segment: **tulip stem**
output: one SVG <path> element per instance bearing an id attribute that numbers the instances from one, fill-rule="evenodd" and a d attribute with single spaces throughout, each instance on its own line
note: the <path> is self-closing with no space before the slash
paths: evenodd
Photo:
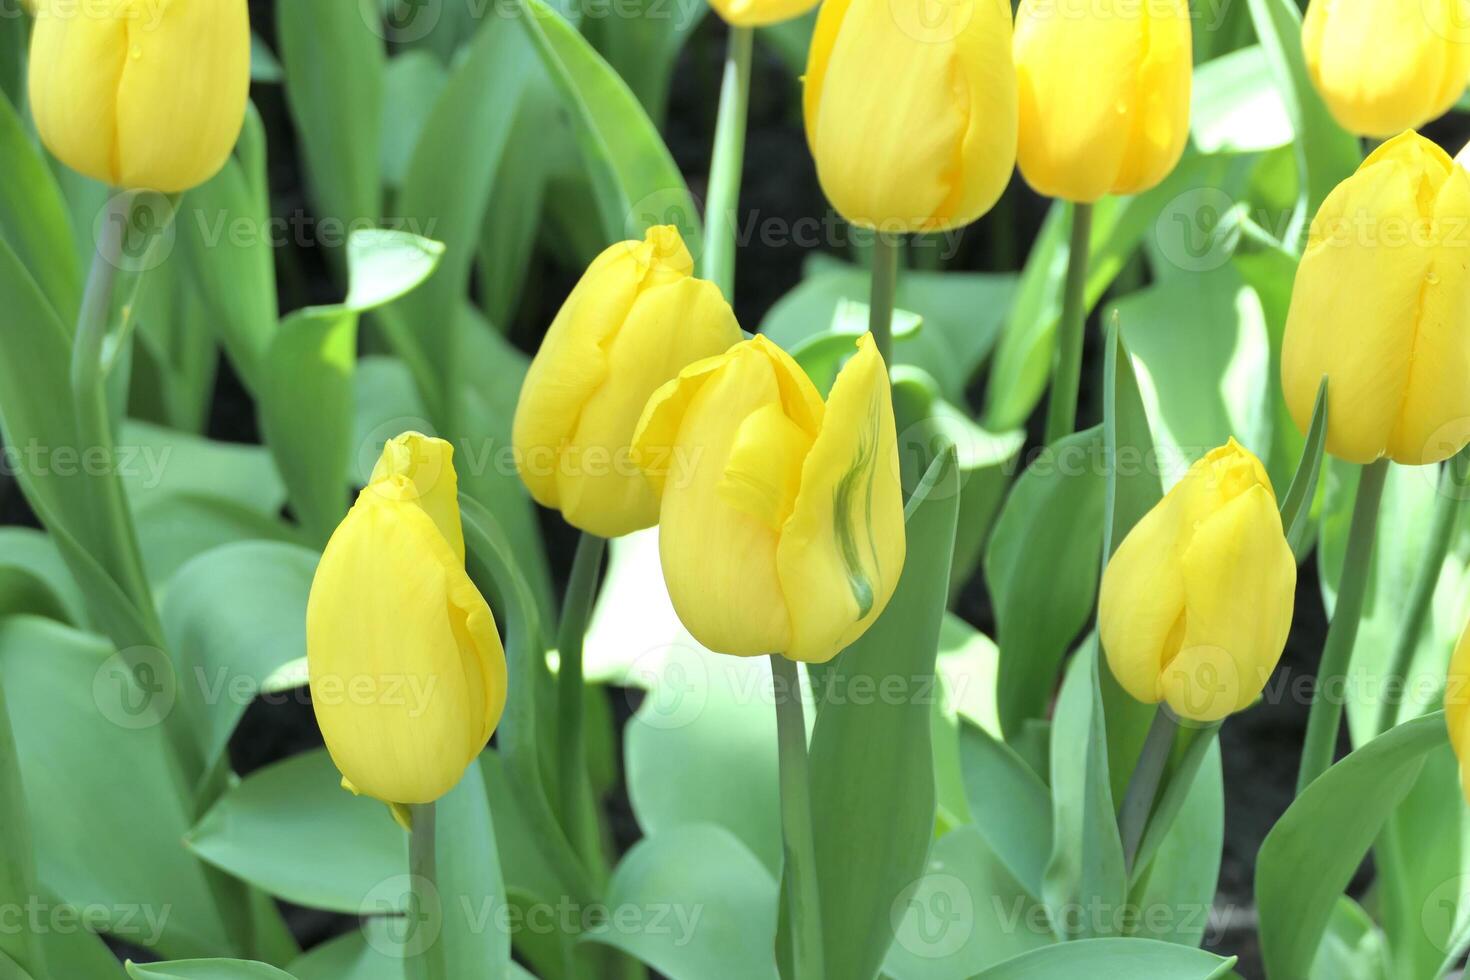
<path id="1" fill-rule="evenodd" d="M 1318 671 L 1297 784 L 1297 796 L 1332 764 L 1343 707 L 1342 686 L 1356 641 L 1372 558 L 1380 505 L 1389 464 L 1386 458 L 1365 466 L 1361 472 L 1335 608 Z"/>
<path id="2" fill-rule="evenodd" d="M 405 961 L 409 980 L 448 980 L 443 946 L 439 941 L 433 917 L 442 913 L 443 905 L 437 889 L 436 814 L 435 803 L 413 805 L 410 809 L 412 826 L 409 845 L 410 903 L 405 912 Z M 429 929 L 427 936 L 420 938 L 420 929 Z"/>
<path id="3" fill-rule="evenodd" d="M 708 181 L 702 264 L 704 278 L 716 284 L 728 302 L 734 302 L 736 236 L 735 232 L 746 136 L 753 39 L 753 28 L 730 26 Z"/>
<path id="4" fill-rule="evenodd" d="M 104 358 L 117 274 L 124 258 L 125 236 L 131 219 L 134 194 L 118 193 L 109 200 L 99 231 L 98 243 L 81 304 L 72 349 L 70 376 L 79 450 L 86 459 L 100 451 L 110 463 L 114 455 Z M 96 542 L 107 551 L 106 566 L 151 630 L 157 619 L 130 512 L 117 472 L 109 465 L 107 473 L 93 483 L 100 496 L 93 517 Z M 137 638 L 136 642 L 159 645 L 162 632 L 156 631 L 154 636 Z"/>
<path id="5" fill-rule="evenodd" d="M 1446 463 L 1439 483 L 1439 494 L 1425 551 L 1415 577 L 1403 621 L 1401 625 L 1389 671 L 1385 678 L 1377 730 L 1384 733 L 1395 725 L 1402 701 L 1403 681 L 1410 669 L 1424 623 L 1428 615 L 1461 506 L 1462 495 L 1470 485 L 1470 448 Z"/>
<path id="6" fill-rule="evenodd" d="M 872 261 L 869 312 L 869 328 L 879 353 L 888 367 L 892 368 L 892 324 L 896 295 L 899 255 L 902 248 L 902 238 L 897 235 L 875 232 L 871 252 Z"/>
<path id="7" fill-rule="evenodd" d="M 579 538 L 564 601 L 558 636 L 558 797 L 563 824 L 588 872 L 596 878 L 600 875 L 602 865 L 596 818 L 589 793 L 584 731 L 584 696 L 583 648 L 586 629 L 597 588 L 606 541 L 603 537 L 583 532 Z"/>
<path id="8" fill-rule="evenodd" d="M 1155 714 L 1127 787 L 1118 816 L 1120 835 L 1124 850 L 1125 868 L 1130 877 L 1154 807 L 1163 774 L 1172 751 L 1179 725 L 1168 707 L 1161 705 Z"/>
<path id="9" fill-rule="evenodd" d="M 787 898 L 793 965 L 793 980 L 825 980 L 820 903 L 815 864 L 814 830 L 811 811 L 807 739 L 798 669 L 795 663 L 777 654 L 771 654 L 771 663 L 778 736 L 780 802 L 785 864 L 784 880 L 789 890 Z"/>
<path id="10" fill-rule="evenodd" d="M 1056 366 L 1049 398 L 1044 441 L 1049 446 L 1075 430 L 1086 314 L 1085 296 L 1092 222 L 1093 205 L 1075 202 L 1072 206 L 1072 224 L 1061 317 L 1058 325 Z"/>

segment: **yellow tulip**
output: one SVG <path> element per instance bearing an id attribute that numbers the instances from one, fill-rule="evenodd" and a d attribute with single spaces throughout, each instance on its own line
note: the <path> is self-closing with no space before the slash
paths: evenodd
<path id="1" fill-rule="evenodd" d="M 741 655 L 781 653 L 793 660 L 824 663 L 862 635 L 888 604 L 905 559 L 905 534 L 894 421 L 886 367 L 869 334 L 838 376 L 826 404 L 794 359 L 761 335 L 723 354 L 691 365 L 650 399 L 635 438 L 635 454 L 661 496 L 660 549 L 663 569 L 676 612 L 696 639 L 713 651 Z"/>
<path id="2" fill-rule="evenodd" d="M 1354 134 L 1382 138 L 1421 126 L 1449 110 L 1470 84 L 1470 40 L 1457 9 L 1458 0 L 1311 0 L 1303 23 L 1302 42 L 1308 73 L 1336 120 Z"/>
<path id="3" fill-rule="evenodd" d="M 631 457 L 632 436 L 648 397 L 690 363 L 725 351 L 742 338 L 732 311 L 715 284 L 692 277 L 693 261 L 676 228 L 664 225 L 649 230 L 644 241 L 613 244 L 593 261 L 556 316 L 525 378 L 514 419 L 513 439 L 519 473 L 534 498 L 543 505 L 561 510 L 568 523 L 594 534 L 609 538 L 654 525 L 658 517 L 658 500 Z"/>
<path id="4" fill-rule="evenodd" d="M 1132 529 L 1114 554 L 1104 574 L 1099 599 L 1099 634 L 1113 675 L 1135 699 L 1148 703 L 1166 702 L 1178 717 L 1211 723 L 1249 706 L 1261 691 L 1280 658 L 1292 621 L 1297 567 L 1285 538 L 1271 483 L 1259 460 L 1232 440 L 1195 463 L 1184 478 Z"/>
<path id="5" fill-rule="evenodd" d="M 368 485 L 327 544 L 314 578 L 307 608 L 307 654 L 313 707 L 327 747 L 348 789 L 393 804 L 428 803 L 452 789 L 486 744 L 504 709 L 507 681 L 504 654 L 491 610 L 467 575 L 451 445 L 441 440 L 407 432 L 388 443 Z"/>
<path id="6" fill-rule="evenodd" d="M 1022 0 L 1017 15 L 1014 51 L 1020 94 L 1020 131 L 1018 161 L 1022 175 L 1039 194 L 1089 204 L 1108 194 L 1136 194 L 1159 184 L 1180 160 L 1188 137 L 1192 74 L 1191 24 L 1187 0 L 1145 0 L 1139 3 L 1100 4 L 1095 0 Z"/>
<path id="7" fill-rule="evenodd" d="M 43 142 L 62 162 L 86 176 L 116 187 L 173 193 L 183 191 L 212 177 L 223 165 L 239 136 L 248 97 L 251 42 L 246 0 L 111 0 L 91 3 L 59 1 L 38 6 L 29 59 L 29 90 L 33 116 Z"/>
<path id="8" fill-rule="evenodd" d="M 1283 345 L 1282 380 L 1287 404 L 1299 428 L 1307 429 L 1321 378 L 1330 378 L 1327 447 L 1332 454 L 1353 463 L 1368 463 L 1385 456 L 1408 465 L 1438 462 L 1458 452 L 1470 439 L 1470 176 L 1431 142 L 1410 131 L 1382 145 L 1327 197 L 1313 222 L 1307 247 L 1298 268 Z"/>
<path id="9" fill-rule="evenodd" d="M 735 27 L 758 27 L 777 23 L 800 16 L 816 6 L 819 0 L 711 0 L 711 5 L 726 22 Z"/>
<path id="10" fill-rule="evenodd" d="M 851 223 L 889 233 L 948 230 L 971 223 L 992 207 L 1009 182 L 1016 155 L 1016 79 L 1009 52 L 1011 25 L 1009 0 L 964 0 L 936 5 L 925 0 L 827 0 L 820 9 L 809 53 L 804 94 L 806 134 L 824 192 L 837 210 Z"/>
<path id="11" fill-rule="evenodd" d="M 1467 625 L 1459 640 L 1450 662 L 1445 688 L 1444 707 L 1450 742 L 1460 764 L 1462 789 L 1470 799 L 1470 625 Z"/>

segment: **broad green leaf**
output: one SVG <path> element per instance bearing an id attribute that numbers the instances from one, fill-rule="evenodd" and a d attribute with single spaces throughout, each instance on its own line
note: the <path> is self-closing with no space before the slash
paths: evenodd
<path id="1" fill-rule="evenodd" d="M 362 919 L 359 929 L 322 943 L 288 965 L 288 972 L 299 980 L 405 980 L 404 964 L 397 954 L 397 944 L 393 943 L 390 930 L 397 927 L 383 918 Z"/>
<path id="2" fill-rule="evenodd" d="M 253 773 L 223 795 L 187 834 L 186 844 L 197 856 L 277 897 L 305 906 L 355 914 L 380 914 L 393 908 L 379 908 L 377 901 L 397 901 L 404 889 L 394 889 L 395 876 L 407 875 L 407 835 L 398 827 L 384 805 L 367 797 L 356 797 L 340 787 L 341 778 L 324 749 L 300 754 Z"/>
<path id="3" fill-rule="evenodd" d="M 182 708 L 188 711 L 202 740 L 206 762 L 219 758 L 245 709 L 260 692 L 263 684 L 284 665 L 305 655 L 306 603 L 319 554 L 295 545 L 261 541 L 235 541 L 203 554 L 183 566 L 165 591 L 162 614 L 166 637 L 180 664 L 179 693 Z"/>
<path id="4" fill-rule="evenodd" d="M 477 766 L 472 765 L 456 787 L 436 803 L 436 888 L 443 917 L 437 940 L 442 946 L 447 977 L 507 977 L 510 964 L 511 936 L 500 914 L 507 901 L 498 853 L 496 827 L 492 818 L 485 779 Z"/>
<path id="5" fill-rule="evenodd" d="M 83 929 L 74 931 L 48 930 L 41 934 L 40 941 L 44 954 L 46 968 L 52 978 L 86 978 L 90 980 L 121 980 L 125 975 L 123 964 L 118 961 L 116 956 L 98 935 Z M 5 971 L 0 967 L 0 977 Z"/>
<path id="6" fill-rule="evenodd" d="M 203 956 L 232 948 L 217 910 L 203 868 L 181 845 L 189 817 L 160 718 L 176 703 L 160 651 L 138 651 L 137 681 L 122 657 L 100 639 L 45 620 L 17 616 L 0 622 L 0 674 L 14 733 L 42 887 L 68 904 L 109 910 L 103 929 L 133 944 L 171 956 Z"/>
<path id="7" fill-rule="evenodd" d="M 1208 739 L 1202 766 L 1188 773 L 1178 806 L 1172 812 L 1151 817 L 1151 826 L 1156 819 L 1166 828 L 1157 847 L 1149 855 L 1140 850 L 1141 877 L 1135 884 L 1130 898 L 1141 912 L 1129 934 L 1177 943 L 1191 947 L 1199 946 L 1205 935 L 1217 889 L 1224 838 L 1224 796 L 1218 740 Z"/>
<path id="8" fill-rule="evenodd" d="M 201 291 L 182 262 L 165 262 L 147 274 L 134 304 L 135 329 L 132 366 L 128 395 L 128 413 L 134 418 L 199 434 L 205 429 L 212 404 L 219 359 L 218 343 L 212 331 L 199 325 L 211 315 L 204 303 Z"/>
<path id="9" fill-rule="evenodd" d="M 1044 875 L 1053 847 L 1053 811 L 1050 789 L 1010 747 L 983 731 L 971 728 L 961 728 L 960 750 L 967 793 L 976 828 L 998 860 L 1029 896 L 1038 901 L 1044 897 Z"/>
<path id="10" fill-rule="evenodd" d="M 1260 300 L 1269 334 L 1270 351 L 1269 378 L 1280 377 L 1280 358 L 1297 266 L 1296 256 L 1282 248 L 1264 248 L 1258 251 L 1235 254 L 1232 263 Z M 1263 459 L 1275 486 L 1280 490 L 1287 487 L 1298 464 L 1305 445 L 1304 434 L 1298 430 L 1278 385 L 1272 383 L 1269 387 L 1273 435 L 1270 441 L 1270 457 Z"/>
<path id="11" fill-rule="evenodd" d="M 1097 671 L 1105 669 L 1095 649 L 1097 641 L 1089 639 L 1072 660 L 1055 706 L 1050 751 L 1053 828 L 1052 850 L 1042 882 L 1044 896 L 1059 938 L 1073 940 L 1121 933 L 1122 925 L 1110 911 L 1120 909 L 1127 898 L 1127 883 L 1113 791 L 1110 784 L 1107 731 Z"/>
<path id="12" fill-rule="evenodd" d="M 448 72 L 440 59 L 428 51 L 410 50 L 387 60 L 383 80 L 383 124 L 381 128 L 381 168 L 384 183 L 391 188 L 400 188 L 405 178 L 428 116 L 427 109 L 437 102 L 448 82 Z"/>
<path id="13" fill-rule="evenodd" d="M 379 318 L 400 357 L 409 364 L 431 417 L 450 435 L 459 435 L 456 426 L 460 382 L 481 380 L 464 372 L 464 323 L 459 314 L 469 287 L 470 275 L 485 209 L 513 124 L 520 93 L 533 59 L 518 28 L 505 17 L 485 17 L 429 114 L 406 171 L 394 208 L 404 227 L 445 244 L 444 260 L 422 286 L 382 311 Z"/>
<path id="14" fill-rule="evenodd" d="M 1273 81 L 1269 57 L 1261 46 L 1253 44 L 1196 66 L 1192 89 L 1191 136 L 1195 148 L 1203 153 L 1248 153 L 1265 151 L 1291 143 L 1293 136 L 1292 122 L 1280 90 Z"/>
<path id="15" fill-rule="evenodd" d="M 69 233 L 70 224 L 62 196 L 47 164 L 28 133 L 19 114 L 9 100 L 0 94 L 0 154 L 6 162 L 6 177 L 0 184 L 0 234 L 33 277 L 61 321 L 70 324 L 76 319 L 83 279 Z M 22 19 L 18 11 L 7 11 L 5 19 Z"/>
<path id="16" fill-rule="evenodd" d="M 1012 957 L 1054 943 L 1046 913 L 1012 877 L 987 840 L 973 827 L 963 827 L 940 837 L 912 896 L 907 901 L 896 925 L 896 937 L 884 962 L 883 973 L 894 980 L 965 980 Z"/>
<path id="17" fill-rule="evenodd" d="M 1050 980 L 1084 976 L 1091 980 L 1215 980 L 1229 975 L 1235 961 L 1199 950 L 1153 940 L 1128 938 L 1107 938 L 1059 944 L 1019 956 L 979 974 L 972 980 Z"/>
<path id="18" fill-rule="evenodd" d="M 576 129 L 587 165 L 592 168 L 606 242 L 642 236 L 644 229 L 655 224 L 675 224 L 697 261 L 701 237 L 699 214 L 681 174 L 653 124 L 630 88 L 574 28 L 542 0 L 522 0 L 522 23 L 576 122 Z"/>
<path id="19" fill-rule="evenodd" d="M 636 843 L 615 869 L 604 901 L 610 912 L 607 923 L 588 932 L 586 940 L 613 946 L 643 961 L 671 980 L 778 980 L 773 957 L 777 903 L 777 883 L 764 866 L 728 830 L 712 825 L 685 825 Z"/>
<path id="20" fill-rule="evenodd" d="M 1262 954 L 1269 976 L 1282 978 L 1306 976 L 1339 898 L 1390 814 L 1417 781 L 1428 753 L 1445 745 L 1448 737 L 1442 711 L 1404 723 L 1355 750 L 1306 787 L 1266 837 L 1257 858 L 1255 880 Z"/>
<path id="21" fill-rule="evenodd" d="M 1390 972 L 1388 947 L 1383 933 L 1364 910 L 1352 899 L 1345 896 L 1338 899 L 1307 980 L 1389 980 L 1397 974 Z M 1425 973 L 1403 976 L 1431 976 Z"/>
<path id="22" fill-rule="evenodd" d="M 291 975 L 267 964 L 255 961 L 228 959 L 199 959 L 145 964 L 127 963 L 127 973 L 132 980 L 295 980 Z"/>
<path id="23" fill-rule="evenodd" d="M 194 558 L 217 547 L 244 541 L 257 540 L 300 544 L 305 540 L 297 528 L 287 525 L 278 518 L 262 514 L 257 510 L 223 498 L 184 493 L 151 497 L 133 511 L 149 581 L 158 587 L 166 584 L 182 566 Z"/>
<path id="24" fill-rule="evenodd" d="M 661 124 L 664 118 L 675 61 L 687 39 L 704 19 L 708 9 L 703 0 L 666 6 L 658 0 L 637 0 L 633 3 L 618 7 L 611 17 L 607 7 L 589 6 L 583 13 L 582 27 L 611 66 L 626 83 L 654 122 Z"/>
<path id="25" fill-rule="evenodd" d="M 267 450 L 257 446 L 204 439 L 196 435 L 133 421 L 124 422 L 117 447 L 116 468 L 135 511 L 181 496 L 212 497 L 242 506 L 263 515 L 274 516 L 286 500 L 284 487 Z"/>
<path id="26" fill-rule="evenodd" d="M 1055 687 L 1062 659 L 1091 613 L 1097 588 L 1106 489 L 1102 461 L 1102 429 L 1095 428 L 1067 437 L 1035 459 L 1015 484 L 997 519 L 984 560 L 985 577 L 995 604 L 1000 661 L 996 700 L 1003 730 L 1009 738 L 1025 719 L 1042 717 Z"/>
<path id="27" fill-rule="evenodd" d="M 384 39 L 364 15 L 364 3 L 335 0 L 278 0 L 275 6 L 280 54 L 286 80 L 285 91 L 320 217 L 339 223 L 340 242 L 348 229 L 377 223 L 382 213 L 379 145 L 383 118 L 385 55 Z"/>
<path id="28" fill-rule="evenodd" d="M 816 875 L 820 892 L 826 970 L 832 976 L 863 978 L 876 976 L 893 937 L 892 908 L 912 890 L 926 860 L 935 822 L 935 794 L 930 719 L 934 695 L 932 678 L 947 596 L 958 501 L 956 460 L 952 450 L 938 458 L 906 507 L 907 557 L 892 600 L 866 633 L 831 662 L 823 676 L 823 702 L 813 729 L 810 752 Z M 860 689 L 891 693 L 872 700 L 851 695 Z"/>
<path id="29" fill-rule="evenodd" d="M 1311 529 L 1311 505 L 1316 496 L 1323 464 L 1329 400 L 1328 379 L 1324 377 L 1319 388 L 1311 421 L 1301 457 L 1291 483 L 1281 502 L 1281 514 L 1288 541 L 1298 562 L 1305 560 L 1313 544 Z"/>
<path id="30" fill-rule="evenodd" d="M 7 614 L 23 612 L 49 616 L 74 625 L 84 625 L 84 599 L 53 540 L 40 531 L 22 527 L 0 527 L 0 608 Z"/>
<path id="31" fill-rule="evenodd" d="M 0 690 L 0 814 L 5 828 L 6 846 L 0 854 L 0 908 L 24 909 L 39 892 L 36 864 L 20 764 L 4 697 Z M 8 929 L 0 933 L 0 955 L 7 957 L 17 965 L 40 972 L 44 952 L 37 935 L 29 930 Z"/>
<path id="32" fill-rule="evenodd" d="M 1284 240 L 1295 250 L 1304 243 L 1302 233 L 1320 205 L 1337 183 L 1352 173 L 1362 158 L 1357 139 L 1339 127 L 1309 78 L 1300 40 L 1302 15 L 1298 6 L 1291 0 L 1248 0 L 1249 10 L 1276 85 L 1284 93 L 1286 109 L 1294 130 L 1300 189 L 1296 217 Z"/>
<path id="33" fill-rule="evenodd" d="M 945 710 L 998 738 L 1000 731 L 995 704 L 995 680 L 998 662 L 998 650 L 993 640 L 954 614 L 946 614 L 941 630 L 937 667 L 945 698 Z"/>
<path id="34" fill-rule="evenodd" d="M 343 304 L 299 310 L 286 318 L 273 338 L 265 358 L 266 374 L 258 393 L 261 428 L 287 486 L 295 515 L 314 540 L 323 545 L 347 511 L 348 497 L 342 478 L 352 451 L 353 389 L 359 315 L 395 300 L 413 290 L 431 276 L 445 250 L 442 244 L 402 232 L 372 230 L 355 232 L 347 244 L 349 287 Z"/>

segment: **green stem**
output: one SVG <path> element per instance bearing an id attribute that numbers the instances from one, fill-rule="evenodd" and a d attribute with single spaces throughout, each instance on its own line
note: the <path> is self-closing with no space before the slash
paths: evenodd
<path id="1" fill-rule="evenodd" d="M 899 253 L 902 248 L 902 237 L 881 232 L 873 232 L 869 329 L 873 336 L 878 350 L 886 365 L 892 368 L 892 323 L 897 283 Z"/>
<path id="2" fill-rule="evenodd" d="M 406 972 L 409 980 L 449 980 L 444 955 L 444 947 L 438 936 L 440 923 L 432 920 L 443 915 L 442 899 L 437 890 L 436 814 L 434 803 L 413 805 L 410 809 L 412 824 L 409 847 L 409 868 L 412 893 L 409 908 L 405 911 L 406 927 L 404 942 Z M 418 934 L 421 929 L 431 930 L 424 938 Z"/>
<path id="3" fill-rule="evenodd" d="M 1058 349 L 1055 373 L 1050 391 L 1045 431 L 1045 444 L 1050 445 L 1075 430 L 1086 314 L 1085 286 L 1087 278 L 1092 219 L 1092 204 L 1074 203 L 1067 271 L 1064 285 L 1063 306 L 1058 329 Z"/>
<path id="4" fill-rule="evenodd" d="M 770 657 L 774 686 L 778 734 L 780 803 L 786 869 L 785 878 L 789 885 L 788 907 L 794 975 L 790 980 L 825 980 L 820 903 L 815 864 L 814 832 L 810 802 L 806 732 L 798 671 L 795 663 L 774 653 Z"/>
<path id="5" fill-rule="evenodd" d="M 734 295 L 737 213 L 745 147 L 753 38 L 752 27 L 730 27 L 708 182 L 702 263 L 704 277 L 717 285 L 727 300 L 733 303 Z"/>
<path id="6" fill-rule="evenodd" d="M 98 245 L 82 299 L 73 343 L 70 376 L 79 452 L 87 457 L 95 450 L 106 454 L 109 470 L 95 483 L 100 492 L 93 518 L 93 540 L 106 552 L 106 566 L 147 624 L 156 623 L 156 615 L 130 511 L 114 466 L 114 448 L 104 366 L 104 347 L 110 321 L 112 300 L 135 196 L 122 192 L 110 198 L 102 223 Z M 138 641 L 157 645 L 161 631 L 152 637 L 138 637 Z"/>
<path id="7" fill-rule="evenodd" d="M 583 649 L 585 633 L 598 583 L 600 567 L 606 543 L 602 537 L 583 532 L 579 538 L 564 602 L 558 637 L 558 798 L 564 827 L 590 874 L 598 879 L 602 866 L 596 818 L 588 789 L 588 775 L 585 754 Z"/>
<path id="8" fill-rule="evenodd" d="M 1389 464 L 1386 459 L 1364 466 L 1360 477 L 1336 605 L 1321 658 L 1297 783 L 1297 796 L 1332 764 L 1343 707 L 1340 687 L 1349 666 L 1358 631 L 1371 563 L 1380 505 Z"/>
<path id="9" fill-rule="evenodd" d="M 1127 872 L 1131 875 L 1136 857 L 1143 840 L 1167 763 L 1170 757 L 1179 725 L 1167 706 L 1160 706 L 1155 714 L 1126 790 L 1118 819 Z"/>
<path id="10" fill-rule="evenodd" d="M 1402 681 L 1408 674 L 1441 574 L 1461 505 L 1461 496 L 1470 480 L 1470 448 L 1446 463 L 1440 479 L 1439 494 L 1425 551 L 1415 577 L 1406 610 L 1397 639 L 1389 671 L 1385 677 L 1377 731 L 1383 732 L 1395 726 L 1402 699 Z"/>

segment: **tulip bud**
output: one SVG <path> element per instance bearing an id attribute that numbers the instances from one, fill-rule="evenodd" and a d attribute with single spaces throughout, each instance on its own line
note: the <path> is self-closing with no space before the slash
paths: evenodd
<path id="1" fill-rule="evenodd" d="M 762 335 L 687 368 L 649 400 L 635 439 L 635 454 L 661 497 L 660 548 L 663 569 L 676 613 L 696 639 L 713 651 L 741 655 L 781 653 L 793 660 L 824 663 L 861 636 L 884 609 L 897 583 L 905 558 L 904 520 L 894 421 L 886 367 L 869 334 L 858 341 L 858 353 L 842 368 L 825 406 L 817 390 L 791 357 Z"/>
<path id="2" fill-rule="evenodd" d="M 1462 789 L 1470 800 L 1470 625 L 1466 625 L 1450 661 L 1445 688 L 1444 708 L 1450 743 L 1460 765 Z"/>
<path id="3" fill-rule="evenodd" d="M 1470 81 L 1470 39 L 1458 21 L 1457 0 L 1311 0 L 1302 27 L 1302 42 L 1308 74 L 1336 120 L 1353 134 L 1382 138 L 1421 126 L 1451 109 Z"/>
<path id="4" fill-rule="evenodd" d="M 644 241 L 613 244 L 593 261 L 558 313 L 526 375 L 514 418 L 513 439 L 519 473 L 534 498 L 544 506 L 560 509 L 568 522 L 585 531 L 607 538 L 654 525 L 658 518 L 658 500 L 630 456 L 633 433 L 648 397 L 689 363 L 727 351 L 742 335 L 732 311 L 715 284 L 692 277 L 693 261 L 675 227 L 651 227 Z"/>
<path id="5" fill-rule="evenodd" d="M 1150 0 L 1137 4 L 1098 5 L 1092 0 L 1022 0 L 1018 11 L 1014 48 L 1020 95 L 1020 131 L 1018 161 L 1024 179 L 1042 195 L 1089 204 L 1108 194 L 1136 194 L 1159 184 L 1177 165 L 1188 138 L 1192 73 L 1192 44 L 1188 0 Z"/>
<path id="6" fill-rule="evenodd" d="M 1433 143 L 1410 131 L 1382 145 L 1327 197 L 1312 224 L 1309 240 L 1297 272 L 1282 349 L 1282 378 L 1286 402 L 1298 426 L 1306 432 L 1322 377 L 1330 379 L 1327 451 L 1346 461 L 1365 464 L 1386 456 L 1407 465 L 1434 463 L 1456 454 L 1470 439 L 1470 182 L 1470 176 Z"/>
<path id="7" fill-rule="evenodd" d="M 451 790 L 484 747 L 503 713 L 507 682 L 505 658 L 491 610 L 466 573 L 452 447 L 444 441 L 409 432 L 388 442 L 370 481 L 327 544 L 314 577 L 307 609 L 307 655 L 314 711 L 329 752 L 348 789 L 393 804 L 429 803 Z"/>
<path id="8" fill-rule="evenodd" d="M 728 24 L 738 27 L 755 27 L 771 25 L 800 16 L 815 6 L 819 0 L 711 0 L 711 5 Z"/>
<path id="9" fill-rule="evenodd" d="M 1260 460 L 1232 440 L 1195 463 L 1181 481 L 1133 528 L 1115 552 L 1104 573 L 1099 600 L 1099 633 L 1112 673 L 1133 698 L 1146 703 L 1166 702 L 1176 716 L 1200 722 L 1214 722 L 1249 706 L 1260 693 L 1281 656 L 1292 620 L 1297 569 L 1293 554 L 1286 541 L 1273 490 Z"/>
<path id="10" fill-rule="evenodd" d="M 828 0 L 820 9 L 810 49 L 804 91 L 805 128 L 821 184 L 832 205 L 851 223 L 889 233 L 948 230 L 971 223 L 993 206 L 1009 182 L 1016 155 L 1016 79 L 1010 56 L 1011 17 L 1008 0 L 962 0 L 938 5 L 921 0 Z"/>
<path id="11" fill-rule="evenodd" d="M 250 78 L 250 30 L 246 0 L 118 0 L 108 4 L 64 3 L 39 4 L 30 50 L 29 88 L 32 111 L 40 137 L 56 157 L 75 170 L 104 183 L 126 189 L 178 193 L 208 180 L 221 168 L 236 143 L 244 118 Z"/>

